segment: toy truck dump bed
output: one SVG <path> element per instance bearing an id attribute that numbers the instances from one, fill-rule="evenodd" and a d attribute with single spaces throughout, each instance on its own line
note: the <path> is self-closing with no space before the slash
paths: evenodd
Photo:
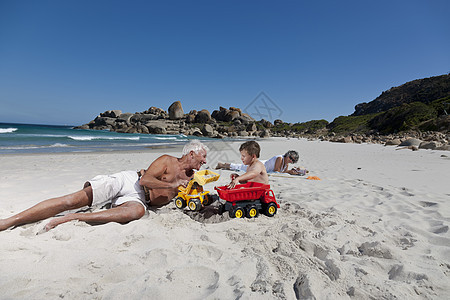
<path id="1" fill-rule="evenodd" d="M 251 218 L 256 217 L 260 211 L 271 217 L 275 215 L 278 207 L 280 207 L 276 201 L 273 191 L 270 189 L 270 185 L 253 182 L 247 182 L 249 183 L 236 185 L 234 189 L 230 189 L 226 186 L 215 187 L 221 199 L 225 200 L 226 202 L 222 207 L 222 211 L 229 211 L 229 215 L 233 218 L 235 217 L 240 218 L 244 216 Z"/>

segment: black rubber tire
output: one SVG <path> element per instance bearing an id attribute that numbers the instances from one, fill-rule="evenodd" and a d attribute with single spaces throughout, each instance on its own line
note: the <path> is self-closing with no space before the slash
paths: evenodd
<path id="1" fill-rule="evenodd" d="M 178 197 L 176 198 L 175 198 L 174 202 L 176 207 L 180 209 L 182 209 L 186 207 L 186 202 L 182 197 Z"/>
<path id="2" fill-rule="evenodd" d="M 243 208 L 241 207 L 236 207 L 229 211 L 230 218 L 243 218 L 245 216 L 245 212 Z"/>
<path id="3" fill-rule="evenodd" d="M 265 215 L 271 217 L 272 217 L 276 214 L 277 210 L 277 208 L 276 204 L 272 202 L 268 204 L 265 210 Z"/>
<path id="4" fill-rule="evenodd" d="M 250 205 L 246 207 L 246 217 L 249 218 L 254 218 L 258 216 L 259 214 L 259 212 L 256 206 L 254 205 Z"/>
<path id="5" fill-rule="evenodd" d="M 200 199 L 196 198 L 195 199 L 191 199 L 189 202 L 188 206 L 191 211 L 197 211 L 201 209 L 202 205 Z"/>

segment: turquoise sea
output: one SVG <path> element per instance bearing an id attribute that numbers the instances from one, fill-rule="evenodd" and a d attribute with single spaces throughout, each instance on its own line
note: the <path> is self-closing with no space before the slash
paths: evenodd
<path id="1" fill-rule="evenodd" d="M 168 146 L 181 143 L 183 144 L 190 139 L 196 138 L 183 135 L 167 135 L 135 134 L 119 133 L 107 131 L 73 129 L 73 127 L 67 126 L 39 125 L 27 124 L 0 123 L 0 154 L 42 153 L 79 152 L 111 151 L 130 150 L 139 150 L 154 146 Z"/>

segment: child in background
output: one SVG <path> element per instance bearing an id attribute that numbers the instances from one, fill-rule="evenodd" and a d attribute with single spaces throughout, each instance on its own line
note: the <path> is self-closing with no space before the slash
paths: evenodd
<path id="1" fill-rule="evenodd" d="M 240 146 L 240 151 L 242 163 L 247 166 L 247 170 L 245 174 L 239 175 L 235 173 L 231 175 L 231 182 L 228 186 L 228 188 L 233 188 L 239 183 L 256 182 L 266 184 L 268 184 L 268 175 L 265 167 L 263 163 L 259 161 L 260 151 L 260 147 L 258 143 L 254 141 L 247 141 Z"/>

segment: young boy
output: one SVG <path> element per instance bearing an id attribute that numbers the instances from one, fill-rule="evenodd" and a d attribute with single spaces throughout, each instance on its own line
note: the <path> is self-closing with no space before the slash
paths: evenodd
<path id="1" fill-rule="evenodd" d="M 232 182 L 227 186 L 230 188 L 234 188 L 238 183 L 257 182 L 265 184 L 268 184 L 268 175 L 265 167 L 263 163 L 259 161 L 260 151 L 260 147 L 258 143 L 254 141 L 247 141 L 240 146 L 240 151 L 242 163 L 248 166 L 245 174 L 239 175 L 235 173 L 231 175 Z"/>

